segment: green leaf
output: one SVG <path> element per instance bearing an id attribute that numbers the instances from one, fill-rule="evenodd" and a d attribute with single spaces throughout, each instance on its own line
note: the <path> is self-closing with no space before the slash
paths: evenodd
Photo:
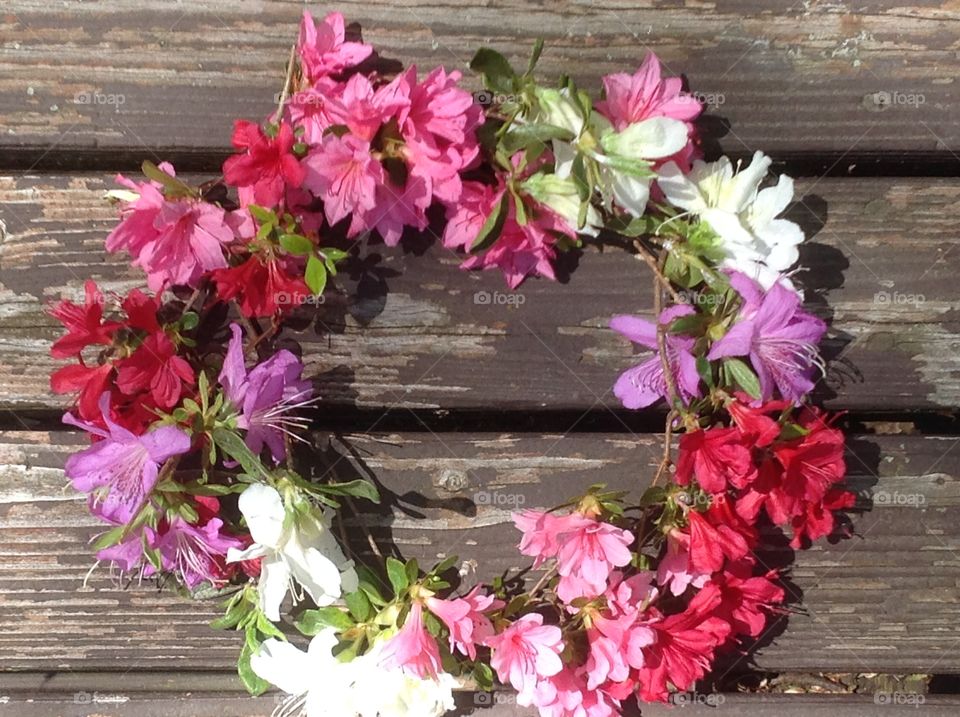
<path id="1" fill-rule="evenodd" d="M 778 437 L 781 440 L 792 440 L 803 437 L 809 434 L 810 431 L 795 423 L 789 422 L 784 424 Z"/>
<path id="2" fill-rule="evenodd" d="M 286 641 L 286 635 L 260 611 L 257 614 L 256 626 L 259 632 L 265 635 Z"/>
<path id="3" fill-rule="evenodd" d="M 117 544 L 122 540 L 127 530 L 127 525 L 122 525 L 114 528 L 104 533 L 94 541 L 91 547 L 93 551 L 98 551 Z"/>
<path id="4" fill-rule="evenodd" d="M 668 327 L 668 333 L 676 335 L 684 335 L 696 337 L 702 335 L 707 323 L 707 317 L 700 314 L 691 314 L 693 315 L 682 316 L 672 321 Z"/>
<path id="5" fill-rule="evenodd" d="M 408 560 L 405 566 L 405 572 L 409 583 L 414 583 L 419 576 L 419 567 L 418 562 L 414 557 L 413 559 Z"/>
<path id="6" fill-rule="evenodd" d="M 527 76 L 531 76 L 535 67 L 538 62 L 544 47 L 544 39 L 541 37 L 535 40 L 534 46 L 530 57 L 525 75 Z"/>
<path id="7" fill-rule="evenodd" d="M 311 291 L 316 295 L 322 294 L 325 288 L 327 281 L 327 271 L 323 261 L 312 254 L 307 261 L 304 279 Z"/>
<path id="8" fill-rule="evenodd" d="M 314 636 L 324 629 L 329 627 L 339 631 L 345 631 L 354 626 L 354 622 L 348 613 L 335 606 L 328 606 L 318 609 L 305 611 L 295 623 L 296 628 L 303 634 L 309 636 Z"/>
<path id="9" fill-rule="evenodd" d="M 505 193 L 503 194 L 484 223 L 470 247 L 471 253 L 483 250 L 494 244 L 500 235 L 508 215 L 508 201 Z"/>
<path id="10" fill-rule="evenodd" d="M 492 690 L 493 686 L 493 673 L 492 669 L 487 663 L 477 661 L 474 666 L 473 675 L 478 687 L 482 690 L 488 692 Z"/>
<path id="11" fill-rule="evenodd" d="M 714 382 L 712 366 L 708 359 L 704 356 L 698 356 L 696 360 L 696 365 L 697 371 L 700 377 L 709 388 L 714 388 Z"/>
<path id="12" fill-rule="evenodd" d="M 370 619 L 373 613 L 373 608 L 371 602 L 367 596 L 361 589 L 344 596 L 344 600 L 353 618 L 359 623 L 365 622 Z"/>
<path id="13" fill-rule="evenodd" d="M 257 222 L 262 225 L 275 225 L 278 220 L 276 214 L 272 211 L 255 204 L 251 204 L 247 207 L 250 213 Z"/>
<path id="14" fill-rule="evenodd" d="M 664 503 L 666 499 L 666 492 L 664 488 L 659 486 L 651 486 L 645 491 L 641 497 L 640 502 L 640 507 L 647 507 Z"/>
<path id="15" fill-rule="evenodd" d="M 269 478 L 270 474 L 256 455 L 248 448 L 243 440 L 235 432 L 222 428 L 214 428 L 212 435 L 215 443 L 229 456 L 240 463 L 246 473 L 252 476 L 258 475 Z"/>
<path id="16" fill-rule="evenodd" d="M 387 558 L 386 563 L 387 575 L 396 596 L 399 596 L 409 588 L 409 582 L 404 563 L 391 556 Z"/>
<path id="17" fill-rule="evenodd" d="M 142 173 L 150 180 L 160 183 L 164 189 L 164 194 L 170 198 L 192 196 L 198 196 L 197 191 L 180 180 L 166 173 L 150 161 L 144 161 L 141 166 Z"/>
<path id="18" fill-rule="evenodd" d="M 279 241 L 281 245 L 288 253 L 301 256 L 309 254 L 313 251 L 314 247 L 313 243 L 307 238 L 299 234 L 287 233 L 280 236 Z"/>
<path id="19" fill-rule="evenodd" d="M 250 635 L 257 631 L 248 629 L 247 634 L 247 639 L 245 642 L 238 661 L 237 668 L 238 674 L 243 684 L 249 693 L 255 696 L 262 694 L 270 687 L 270 683 L 258 676 L 253 670 L 251 664 L 251 658 L 259 648 L 259 644 L 256 640 L 255 635 L 252 639 Z"/>
<path id="20" fill-rule="evenodd" d="M 209 625 L 214 629 L 229 629 L 238 625 L 241 620 L 249 611 L 251 607 L 250 603 L 243 599 L 243 591 L 240 591 L 226 602 L 228 606 L 224 615 L 213 620 Z"/>
<path id="21" fill-rule="evenodd" d="M 511 65 L 503 55 L 493 49 L 482 47 L 476 52 L 469 65 L 473 71 L 482 75 L 484 86 L 489 90 L 500 93 L 510 93 L 514 91 L 516 74 Z"/>
<path id="22" fill-rule="evenodd" d="M 313 489 L 336 495 L 347 495 L 362 498 L 374 503 L 380 503 L 380 495 L 375 485 L 369 481 L 362 479 L 358 479 L 353 481 L 341 483 L 329 483 L 312 486 Z"/>
<path id="23" fill-rule="evenodd" d="M 728 358 L 724 360 L 724 365 L 729 374 L 738 385 L 753 398 L 760 398 L 761 392 L 758 378 L 754 372 L 746 363 L 739 359 L 733 358 Z"/>
<path id="24" fill-rule="evenodd" d="M 540 147 L 555 139 L 566 141 L 571 141 L 574 137 L 573 133 L 566 129 L 548 124 L 539 123 L 533 124 L 514 125 L 501 140 L 503 147 L 508 154 L 512 154 L 531 145 Z"/>
<path id="25" fill-rule="evenodd" d="M 626 237 L 633 238 L 645 235 L 650 235 L 654 233 L 659 222 L 655 217 L 646 214 L 637 218 L 624 214 L 614 216 L 606 223 L 605 227 L 610 230 Z"/>
<path id="26" fill-rule="evenodd" d="M 454 555 L 451 555 L 435 565 L 432 569 L 431 572 L 436 575 L 441 575 L 455 566 L 458 561 L 458 556 Z"/>
<path id="27" fill-rule="evenodd" d="M 181 317 L 180 324 L 181 330 L 189 331 L 197 327 L 199 323 L 199 315 L 193 311 L 188 311 Z"/>

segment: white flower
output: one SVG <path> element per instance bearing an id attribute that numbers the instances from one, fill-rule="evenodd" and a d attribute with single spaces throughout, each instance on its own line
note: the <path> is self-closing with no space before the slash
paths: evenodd
<path id="1" fill-rule="evenodd" d="M 297 512 L 289 521 L 280 495 L 274 488 L 261 484 L 253 484 L 247 488 L 239 498 L 239 507 L 245 518 L 254 543 L 243 551 L 232 548 L 228 551 L 227 562 L 234 562 L 262 557 L 259 587 L 260 607 L 269 620 L 280 621 L 279 608 L 288 590 L 296 594 L 294 580 L 302 586 L 318 606 L 330 605 L 345 592 L 357 590 L 358 580 L 352 561 L 348 561 L 330 530 L 328 514 Z"/>
<path id="2" fill-rule="evenodd" d="M 598 211 L 592 206 L 588 205 L 585 217 L 584 227 L 578 227 L 581 203 L 575 178 L 560 178 L 555 174 L 546 174 L 538 172 L 523 181 L 522 187 L 530 196 L 551 209 L 566 222 L 571 229 L 588 236 L 597 236 L 602 225 L 602 219 Z"/>
<path id="3" fill-rule="evenodd" d="M 293 704 L 302 704 L 306 717 L 437 717 L 454 708 L 452 690 L 457 682 L 448 673 L 441 673 L 437 680 L 420 678 L 395 669 L 386 669 L 380 665 L 380 642 L 369 652 L 344 663 L 331 654 L 338 641 L 334 630 L 327 629 L 314 636 L 306 653 L 287 643 L 273 638 L 265 641 L 251 659 L 251 668 L 261 677 L 296 698 Z"/>
<path id="4" fill-rule="evenodd" d="M 674 162 L 668 162 L 659 171 L 658 185 L 672 204 L 701 218 L 719 237 L 726 257 L 723 266 L 748 274 L 768 288 L 799 259 L 797 247 L 805 239 L 802 230 L 792 221 L 776 218 L 793 199 L 793 180 L 781 175 L 777 185 L 760 190 L 760 185 L 773 161 L 760 152 L 756 152 L 747 168 L 735 173 L 729 158 L 723 157 L 715 163 L 694 162 L 692 169 L 686 176 Z"/>

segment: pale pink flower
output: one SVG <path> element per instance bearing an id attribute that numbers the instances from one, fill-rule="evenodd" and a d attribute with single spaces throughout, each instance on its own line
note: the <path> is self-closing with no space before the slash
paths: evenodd
<path id="1" fill-rule="evenodd" d="M 599 689 L 590 689 L 582 675 L 570 668 L 564 668 L 560 673 L 539 682 L 534 692 L 528 696 L 518 696 L 518 704 L 525 706 L 536 706 L 541 717 L 619 717 L 621 713 L 619 700 Z"/>
<path id="2" fill-rule="evenodd" d="M 327 75 L 337 74 L 362 62 L 372 53 L 373 48 L 366 43 L 345 42 L 345 23 L 343 15 L 337 12 L 330 12 L 321 23 L 316 23 L 310 13 L 305 10 L 301 24 L 298 45 L 298 50 L 303 67 L 308 78 L 314 81 Z"/>
<path id="3" fill-rule="evenodd" d="M 568 603 L 579 597 L 594 597 L 602 594 L 606 591 L 611 572 L 614 568 L 628 565 L 632 557 L 629 547 L 635 538 L 632 533 L 607 523 L 582 516 L 578 519 L 562 537 L 557 557 L 558 572 L 560 576 L 557 593 L 561 600 Z"/>
<path id="4" fill-rule="evenodd" d="M 657 582 L 660 587 L 669 591 L 675 596 L 681 595 L 691 586 L 700 589 L 710 579 L 710 573 L 699 573 L 691 566 L 689 550 L 681 541 L 676 539 L 671 533 L 667 538 L 667 551 L 658 566 Z"/>
<path id="5" fill-rule="evenodd" d="M 502 682 L 511 684 L 520 694 L 522 698 L 530 698 L 539 681 L 559 673 L 564 668 L 560 656 L 564 646 L 560 628 L 552 625 L 543 625 L 543 615 L 532 613 L 520 617 L 500 633 L 488 638 L 486 643 L 491 649 L 491 665 Z"/>
<path id="6" fill-rule="evenodd" d="M 443 672 L 438 646 L 435 640 L 424 627 L 421 602 L 414 602 L 400 630 L 384 644 L 381 653 L 380 663 L 387 668 L 399 668 L 423 678 L 436 678 L 439 673 Z"/>
<path id="7" fill-rule="evenodd" d="M 611 573 L 608 588 L 604 595 L 609 609 L 613 616 L 634 615 L 655 600 L 658 595 L 658 589 L 653 585 L 654 577 L 653 571 L 640 571 L 626 578 L 619 570 Z"/>
<path id="8" fill-rule="evenodd" d="M 345 85 L 327 78 L 319 78 L 312 86 L 292 95 L 287 102 L 287 110 L 291 124 L 303 130 L 300 139 L 311 146 L 321 143 L 327 129 L 336 124 L 343 115 L 341 94 Z"/>
<path id="9" fill-rule="evenodd" d="M 515 527 L 523 533 L 519 547 L 521 554 L 534 558 L 533 568 L 537 568 L 547 560 L 556 556 L 559 550 L 563 533 L 570 531 L 579 521 L 581 516 L 574 514 L 559 516 L 547 512 L 532 510 L 526 510 L 512 515 Z"/>
<path id="10" fill-rule="evenodd" d="M 488 217 L 504 192 L 503 186 L 496 188 L 490 185 L 474 181 L 463 182 L 461 195 L 458 201 L 446 205 L 446 220 L 442 240 L 446 248 L 468 250 Z"/>
<path id="11" fill-rule="evenodd" d="M 477 585 L 466 596 L 447 600 L 431 597 L 426 600 L 426 607 L 445 624 L 450 632 L 450 651 L 457 649 L 472 660 L 476 659 L 476 646 L 485 644 L 486 640 L 494 635 L 494 627 L 484 613 L 502 608 L 505 604 L 491 595 L 480 594 L 481 586 Z"/>

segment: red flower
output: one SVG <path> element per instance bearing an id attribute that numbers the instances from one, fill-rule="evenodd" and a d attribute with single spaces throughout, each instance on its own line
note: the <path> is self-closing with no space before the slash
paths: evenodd
<path id="1" fill-rule="evenodd" d="M 56 394 L 79 393 L 77 403 L 79 415 L 85 420 L 99 424 L 101 420 L 101 413 L 98 403 L 102 394 L 107 390 L 107 385 L 114 366 L 107 364 L 88 368 L 82 361 L 78 364 L 62 367 L 52 374 L 50 380 L 51 390 Z"/>
<path id="2" fill-rule="evenodd" d="M 758 636 L 762 632 L 771 609 L 783 603 L 785 595 L 784 589 L 775 582 L 778 576 L 777 571 L 771 570 L 762 576 L 752 576 L 752 563 L 744 561 L 730 565 L 711 580 L 718 586 L 723 599 L 714 613 L 731 624 L 732 635 Z"/>
<path id="3" fill-rule="evenodd" d="M 749 445 L 737 428 L 728 428 L 717 427 L 706 430 L 698 430 L 683 434 L 679 442 L 679 454 L 676 472 L 676 482 L 681 485 L 688 485 L 694 476 L 702 488 L 711 493 L 721 493 L 726 491 L 728 483 L 737 487 L 744 487 L 756 477 L 756 471 Z"/>
<path id="4" fill-rule="evenodd" d="M 685 611 L 648 625 L 656 632 L 656 641 L 644 649 L 644 666 L 638 670 L 639 696 L 643 701 L 666 701 L 669 696 L 668 683 L 682 691 L 687 690 L 710 669 L 715 649 L 726 640 L 730 633 L 730 624 L 713 614 L 721 601 L 721 595 L 716 585 L 708 584 L 693 598 Z"/>
<path id="5" fill-rule="evenodd" d="M 848 509 L 854 506 L 856 497 L 854 493 L 833 487 L 821 501 L 808 503 L 803 512 L 792 519 L 791 524 L 794 533 L 790 543 L 792 548 L 800 548 L 807 539 L 812 540 L 832 534 L 835 524 L 834 511 Z"/>
<path id="6" fill-rule="evenodd" d="M 183 383 L 192 386 L 194 382 L 194 372 L 186 360 L 176 354 L 176 347 L 168 336 L 160 331 L 149 335 L 131 356 L 118 362 L 118 374 L 116 384 L 120 391 L 128 395 L 132 395 L 149 390 L 151 396 L 158 406 L 165 409 L 176 405 L 182 393 Z"/>
<path id="7" fill-rule="evenodd" d="M 299 305 L 313 294 L 300 276 L 291 275 L 288 270 L 289 261 L 280 259 L 269 259 L 265 262 L 258 256 L 252 255 L 238 266 L 214 271 L 211 275 L 216 284 L 219 297 L 225 300 L 236 299 L 243 314 L 248 317 L 270 316 L 281 310 L 287 310 Z"/>
<path id="8" fill-rule="evenodd" d="M 727 409 L 744 438 L 744 443 L 761 448 L 769 445 L 780 435 L 781 427 L 777 421 L 770 417 L 770 413 L 781 411 L 792 404 L 786 401 L 772 401 L 755 408 L 740 400 L 733 400 L 727 405 Z"/>
<path id="9" fill-rule="evenodd" d="M 79 355 L 83 349 L 92 344 L 111 345 L 113 338 L 113 334 L 121 326 L 116 322 L 103 322 L 103 296 L 95 282 L 88 280 L 85 284 L 85 305 L 80 306 L 69 300 L 62 300 L 48 310 L 49 314 L 61 322 L 67 330 L 67 334 L 58 339 L 51 348 L 50 354 L 56 358 L 68 358 Z"/>
<path id="10" fill-rule="evenodd" d="M 136 289 L 132 289 L 122 301 L 122 307 L 127 316 L 126 324 L 129 328 L 142 330 L 152 334 L 161 331 L 161 327 L 157 318 L 157 312 L 160 307 L 160 301 L 158 297 L 151 297 Z"/>
<path id="11" fill-rule="evenodd" d="M 723 567 L 725 557 L 734 560 L 739 560 L 749 552 L 750 546 L 742 533 L 735 528 L 722 524 L 718 527 L 713 524 L 702 513 L 692 510 L 686 516 L 688 521 L 687 532 L 678 534 L 678 539 L 687 549 L 690 555 L 690 563 L 696 573 L 711 573 L 719 570 Z"/>
<path id="12" fill-rule="evenodd" d="M 250 191 L 254 202 L 265 207 L 275 207 L 280 203 L 287 187 L 299 188 L 303 182 L 305 173 L 300 161 L 291 151 L 296 141 L 291 126 L 282 122 L 275 137 L 267 136 L 259 125 L 245 120 L 236 120 L 232 142 L 235 148 L 245 151 L 227 159 L 224 165 L 224 177 L 229 184 Z"/>

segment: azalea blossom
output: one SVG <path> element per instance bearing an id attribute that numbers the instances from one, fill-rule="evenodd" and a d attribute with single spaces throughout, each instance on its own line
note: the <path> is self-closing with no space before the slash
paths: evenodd
<path id="1" fill-rule="evenodd" d="M 254 543 L 245 549 L 229 548 L 227 558 L 230 563 L 261 558 L 261 575 L 259 584 L 260 610 L 274 623 L 280 620 L 279 607 L 289 590 L 297 600 L 295 582 L 304 588 L 317 606 L 331 605 L 342 594 L 357 590 L 358 580 L 352 561 L 348 560 L 330 530 L 329 516 L 314 509 L 305 514 L 301 512 L 285 525 L 287 511 L 277 489 L 261 484 L 251 484 L 240 496 L 239 505 Z"/>
<path id="2" fill-rule="evenodd" d="M 219 379 L 228 400 L 238 411 L 237 426 L 244 430 L 245 444 L 258 455 L 266 444 L 278 465 L 286 456 L 286 436 L 295 436 L 293 430 L 306 428 L 305 420 L 288 414 L 292 411 L 309 404 L 313 391 L 311 382 L 301 379 L 304 364 L 288 350 L 281 350 L 248 371 L 245 366 L 241 328 L 235 323 L 230 325 L 231 337 Z"/>
<path id="3" fill-rule="evenodd" d="M 369 652 L 347 661 L 340 660 L 331 653 L 338 643 L 336 631 L 329 628 L 320 632 L 312 639 L 306 653 L 288 642 L 272 638 L 265 641 L 251 659 L 251 666 L 255 673 L 291 696 L 293 704 L 301 705 L 308 717 L 437 717 L 454 708 L 452 691 L 457 682 L 452 676 L 442 671 L 436 678 L 422 679 L 401 670 L 384 667 L 382 657 L 383 640 L 378 641 Z"/>
<path id="4" fill-rule="evenodd" d="M 414 601 L 400 630 L 385 642 L 381 654 L 382 662 L 385 666 L 404 670 L 423 678 L 435 678 L 441 670 L 441 660 L 436 640 L 426 630 L 423 620 L 423 607 L 420 602 Z"/>
<path id="5" fill-rule="evenodd" d="M 171 457 L 185 453 L 190 449 L 191 441 L 187 434 L 174 426 L 162 426 L 138 436 L 110 420 L 110 394 L 104 393 L 100 399 L 99 405 L 105 430 L 67 414 L 63 418 L 64 423 L 78 427 L 101 439 L 86 449 L 70 456 L 65 463 L 65 473 L 76 490 L 90 494 L 90 507 L 93 512 L 114 523 L 126 523 L 132 520 L 147 501 L 159 475 L 160 465 Z"/>
<path id="6" fill-rule="evenodd" d="M 331 75 L 335 75 L 357 65 L 371 55 L 373 48 L 365 43 L 351 42 L 345 41 L 345 20 L 340 12 L 330 12 L 321 22 L 317 23 L 309 12 L 304 10 L 297 47 L 298 54 L 305 73 L 311 81 L 317 81 Z"/>
<path id="7" fill-rule="evenodd" d="M 529 699 L 539 680 L 558 674 L 564 666 L 559 656 L 563 649 L 562 633 L 559 627 L 543 624 L 543 616 L 532 612 L 517 619 L 501 632 L 489 638 L 486 643 L 492 650 L 490 663 L 502 682 L 511 684 L 520 694 L 520 698 Z"/>
<path id="8" fill-rule="evenodd" d="M 62 323 L 67 330 L 66 334 L 56 340 L 49 351 L 54 358 L 69 358 L 79 355 L 84 348 L 91 345 L 111 345 L 115 332 L 122 326 L 116 321 L 103 321 L 104 296 L 93 280 L 87 280 L 84 284 L 84 304 L 80 306 L 69 300 L 62 300 L 48 309 L 47 313 Z"/>
<path id="9" fill-rule="evenodd" d="M 775 388 L 782 398 L 798 403 L 814 386 L 811 377 L 815 368 L 822 366 L 817 346 L 828 328 L 823 321 L 803 310 L 799 296 L 779 282 L 762 291 L 747 275 L 733 273 L 730 278 L 731 286 L 741 295 L 743 302 L 737 319 L 724 336 L 714 343 L 707 356 L 711 360 L 737 356 L 748 357 L 759 379 L 761 395 L 757 402 L 772 399 Z"/>
<path id="10" fill-rule="evenodd" d="M 557 567 L 560 578 L 557 588 L 557 596 L 568 604 L 579 597 L 595 597 L 604 593 L 607 589 L 612 569 L 629 565 L 632 557 L 629 547 L 635 539 L 632 533 L 602 521 L 575 514 L 578 519 L 563 533 L 557 556 Z"/>
<path id="11" fill-rule="evenodd" d="M 443 622 L 450 632 L 449 639 L 451 652 L 454 648 L 474 661 L 477 655 L 476 646 L 485 644 L 486 640 L 494 634 L 495 630 L 490 620 L 484 613 L 497 610 L 503 607 L 504 603 L 493 596 L 480 593 L 483 586 L 477 585 L 468 594 L 461 598 L 442 599 L 430 596 L 426 601 L 427 608 Z"/>
<path id="12" fill-rule="evenodd" d="M 268 136 L 258 124 L 243 120 L 235 121 L 232 143 L 239 153 L 228 158 L 223 165 L 224 178 L 229 184 L 238 187 L 241 200 L 244 205 L 252 203 L 271 208 L 278 204 L 285 195 L 288 188 L 298 189 L 303 182 L 305 173 L 299 159 L 292 151 L 296 141 L 291 125 L 285 122 L 280 123 L 275 136 Z"/>
<path id="13" fill-rule="evenodd" d="M 751 452 L 752 443 L 748 442 L 738 429 L 715 426 L 707 430 L 695 430 L 686 432 L 680 437 L 675 479 L 678 484 L 686 486 L 695 478 L 700 486 L 707 492 L 717 494 L 725 492 L 729 486 L 743 488 L 756 477 L 756 469 Z"/>
<path id="14" fill-rule="evenodd" d="M 649 406 L 661 399 L 669 399 L 669 393 L 661 359 L 658 352 L 657 325 L 645 319 L 626 315 L 613 317 L 610 327 L 634 343 L 654 351 L 654 355 L 642 363 L 622 373 L 614 385 L 614 393 L 626 408 L 637 409 Z M 686 402 L 699 395 L 700 377 L 696 367 L 696 357 L 691 353 L 695 339 L 668 333 L 665 338 L 668 362 L 681 400 Z M 675 319 L 696 312 L 693 307 L 686 305 L 674 305 L 663 311 L 659 318 L 660 325 L 667 325 Z"/>
<path id="15" fill-rule="evenodd" d="M 226 581 L 225 560 L 228 550 L 242 548 L 242 543 L 238 538 L 222 533 L 223 521 L 218 518 L 210 518 L 203 526 L 190 524 L 180 516 L 176 516 L 167 526 L 165 530 L 160 530 L 153 542 L 153 546 L 159 553 L 163 569 L 174 571 L 187 587 L 192 590 L 202 583 L 207 582 L 215 586 L 222 586 Z"/>
<path id="16" fill-rule="evenodd" d="M 782 278 L 781 274 L 795 264 L 798 258 L 798 246 L 804 239 L 803 231 L 794 222 L 777 218 L 793 200 L 793 183 L 791 178 L 781 175 L 776 186 L 759 189 L 773 160 L 757 151 L 748 166 L 736 173 L 728 157 L 723 157 L 715 163 L 694 162 L 692 170 L 685 173 L 676 163 L 668 162 L 659 171 L 658 186 L 671 203 L 706 222 L 718 237 L 718 248 L 726 255 L 721 266 L 747 274 L 767 289 Z"/>
<path id="17" fill-rule="evenodd" d="M 299 307 L 313 293 L 304 281 L 302 270 L 290 256 L 266 256 L 254 252 L 237 265 L 211 272 L 211 277 L 216 284 L 219 297 L 226 301 L 235 300 L 244 316 L 251 318 L 270 316 Z"/>

